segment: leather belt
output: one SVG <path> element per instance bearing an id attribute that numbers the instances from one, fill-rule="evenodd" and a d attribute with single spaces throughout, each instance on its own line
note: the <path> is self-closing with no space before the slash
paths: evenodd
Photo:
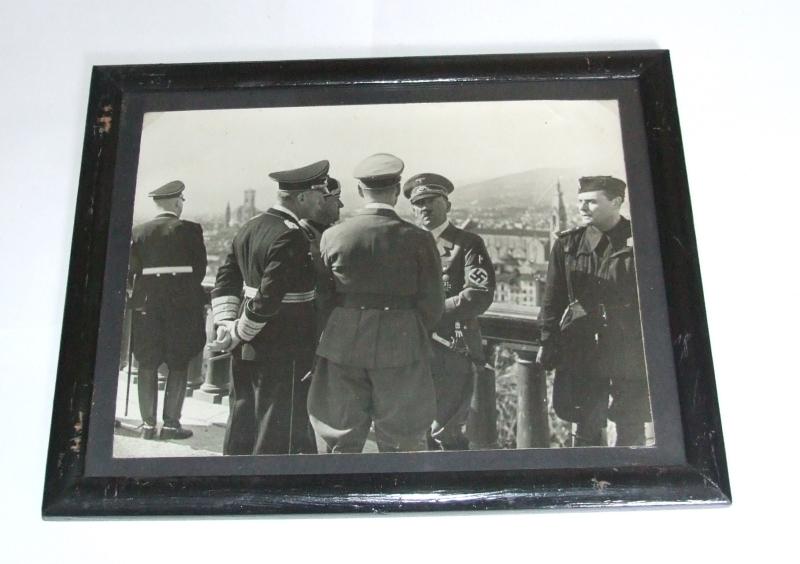
<path id="1" fill-rule="evenodd" d="M 170 274 L 172 275 L 189 273 L 193 272 L 193 266 L 164 266 L 162 267 L 148 267 L 142 269 L 142 275 L 152 275 L 159 276 L 162 274 Z"/>
<path id="2" fill-rule="evenodd" d="M 377 294 L 357 293 L 350 293 L 346 294 L 339 294 L 339 305 L 344 308 L 353 309 L 399 310 L 405 310 L 414 309 L 416 302 L 415 298 L 411 296 L 398 296 Z"/>

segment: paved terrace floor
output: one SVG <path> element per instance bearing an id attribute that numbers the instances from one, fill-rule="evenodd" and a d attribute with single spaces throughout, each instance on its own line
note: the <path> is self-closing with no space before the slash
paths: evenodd
<path id="1" fill-rule="evenodd" d="M 139 435 L 141 423 L 136 385 L 132 381 L 127 415 L 124 415 L 127 380 L 127 373 L 123 370 L 119 375 L 116 408 L 116 417 L 117 423 L 114 436 L 113 453 L 114 458 L 149 458 L 158 457 L 221 456 L 224 435 L 229 409 L 226 397 L 222 403 L 214 403 L 212 397 L 197 390 L 193 390 L 191 396 L 187 395 L 183 408 L 181 423 L 185 428 L 192 430 L 194 434 L 191 438 L 183 440 L 143 440 Z M 378 452 L 376 443 L 370 438 L 365 446 L 364 452 Z M 164 391 L 159 389 L 158 410 L 160 418 L 164 399 Z M 325 444 L 318 438 L 318 451 L 325 452 Z"/>

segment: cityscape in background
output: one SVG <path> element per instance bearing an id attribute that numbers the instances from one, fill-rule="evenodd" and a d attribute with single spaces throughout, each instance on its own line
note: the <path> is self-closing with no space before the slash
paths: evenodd
<path id="1" fill-rule="evenodd" d="M 551 245 L 555 234 L 577 224 L 576 210 L 571 215 L 567 212 L 560 180 L 556 179 L 553 185 L 548 187 L 545 193 L 549 196 L 532 205 L 522 206 L 517 203 L 518 198 L 510 197 L 503 202 L 502 190 L 493 192 L 490 206 L 474 206 L 453 204 L 449 219 L 456 225 L 481 236 L 494 265 L 496 276 L 495 304 L 512 305 L 519 313 L 535 316 L 541 303 L 545 285 L 545 278 Z M 229 251 L 231 242 L 241 226 L 268 206 L 259 207 L 255 190 L 246 189 L 239 204 L 229 202 L 223 211 L 197 218 L 203 226 L 208 258 L 208 268 L 205 284 L 213 285 L 217 270 Z M 342 220 L 346 220 L 354 210 L 345 208 L 342 212 Z M 402 214 L 406 220 L 413 222 L 413 217 Z"/>

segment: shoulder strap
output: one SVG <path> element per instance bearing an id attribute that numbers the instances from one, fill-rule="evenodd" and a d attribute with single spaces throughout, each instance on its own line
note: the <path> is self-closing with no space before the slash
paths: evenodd
<path id="1" fill-rule="evenodd" d="M 582 227 L 577 227 L 559 235 L 564 236 L 566 240 L 564 245 L 566 278 L 569 302 L 571 303 L 575 301 L 575 296 L 572 277 L 572 273 L 575 265 L 575 249 L 583 229 Z"/>
<path id="2" fill-rule="evenodd" d="M 565 252 L 565 266 L 566 272 L 565 272 L 567 288 L 568 292 L 569 303 L 575 302 L 574 290 L 572 280 L 572 275 L 571 273 L 573 270 L 575 262 L 575 256 L 570 252 Z"/>

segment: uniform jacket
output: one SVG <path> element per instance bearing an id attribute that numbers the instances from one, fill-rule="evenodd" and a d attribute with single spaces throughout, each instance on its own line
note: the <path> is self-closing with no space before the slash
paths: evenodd
<path id="1" fill-rule="evenodd" d="M 442 266 L 442 281 L 446 298 L 444 314 L 436 329 L 436 335 L 452 342 L 456 349 L 468 349 L 470 357 L 477 360 L 483 359 L 480 329 L 477 317 L 486 311 L 493 301 L 495 285 L 495 271 L 483 241 L 477 234 L 465 231 L 451 224 L 441 234 L 437 241 L 437 246 Z"/>
<path id="2" fill-rule="evenodd" d="M 172 214 L 163 214 L 133 228 L 129 271 L 131 292 L 128 307 L 139 311 L 142 317 L 138 327 L 150 336 L 168 339 L 172 357 L 190 358 L 200 352 L 205 341 L 204 322 L 204 306 L 207 300 L 201 284 L 206 272 L 207 261 L 202 228 L 200 224 L 180 219 Z M 149 358 L 162 343 L 152 342 L 143 334 L 136 341 L 136 354 L 142 358 Z M 191 268 L 191 272 L 168 273 L 176 267 Z M 164 269 L 163 273 L 153 274 L 153 269 Z M 166 319 L 170 334 L 164 335 Z"/>
<path id="3" fill-rule="evenodd" d="M 201 284 L 206 272 L 207 260 L 201 224 L 179 219 L 174 214 L 162 214 L 153 219 L 134 227 L 132 234 L 130 269 L 132 289 L 130 305 L 137 309 L 153 307 L 165 307 L 175 311 L 202 307 L 206 300 Z M 192 269 L 191 273 L 149 275 L 143 275 L 143 269 L 163 267 L 188 267 Z"/>
<path id="4" fill-rule="evenodd" d="M 631 228 L 630 222 L 622 217 L 618 224 L 605 235 L 594 226 L 581 227 L 561 233 L 553 245 L 548 268 L 546 287 L 540 315 L 542 326 L 541 340 L 543 345 L 560 348 L 560 358 L 556 374 L 554 405 L 561 418 L 571 419 L 570 413 L 582 404 L 582 396 L 592 395 L 571 383 L 579 379 L 585 385 L 607 386 L 609 378 L 617 380 L 639 380 L 646 379 Z M 597 326 L 596 335 L 587 336 L 584 342 L 561 342 L 559 323 L 569 302 L 567 283 L 567 275 L 571 277 L 575 296 Z"/>
<path id="5" fill-rule="evenodd" d="M 246 222 L 235 237 L 225 263 L 219 268 L 212 296 L 215 322 L 236 317 L 256 334 L 251 340 L 242 344 L 242 359 L 262 361 L 277 355 L 290 355 L 300 351 L 314 350 L 314 304 L 315 274 L 307 235 L 294 218 L 283 212 L 272 208 Z M 249 297 L 246 287 L 251 288 Z"/>
<path id="6" fill-rule="evenodd" d="M 318 337 L 323 330 L 328 317 L 334 307 L 335 293 L 324 288 L 320 288 L 321 282 L 330 276 L 321 258 L 320 245 L 321 236 L 328 227 L 305 219 L 301 219 L 300 223 L 309 237 L 310 249 L 316 277 L 317 281 L 317 290 L 315 300 L 316 320 L 315 320 Z"/>
<path id="7" fill-rule="evenodd" d="M 323 262 L 330 274 L 326 281 L 329 291 L 334 291 L 341 297 L 348 294 L 406 297 L 413 303 L 413 309 L 364 309 L 336 307 L 331 314 L 321 338 L 317 354 L 339 364 L 367 368 L 377 368 L 406 366 L 430 355 L 429 335 L 439 321 L 444 308 L 444 294 L 441 279 L 441 265 L 432 235 L 399 218 L 394 211 L 385 209 L 363 209 L 354 217 L 325 231 L 321 239 L 321 254 Z"/>

